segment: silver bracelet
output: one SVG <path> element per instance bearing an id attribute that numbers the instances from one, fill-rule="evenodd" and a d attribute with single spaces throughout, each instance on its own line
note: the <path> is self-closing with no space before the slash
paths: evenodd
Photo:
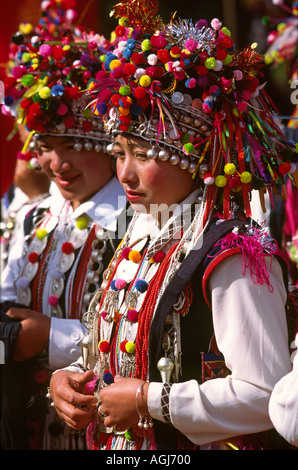
<path id="1" fill-rule="evenodd" d="M 148 417 L 144 417 L 139 413 L 138 404 L 138 395 L 141 391 L 146 381 L 143 381 L 139 386 L 136 392 L 136 409 L 139 416 L 139 418 L 138 427 L 142 429 L 147 430 L 153 426 L 153 422 L 150 416 Z"/>

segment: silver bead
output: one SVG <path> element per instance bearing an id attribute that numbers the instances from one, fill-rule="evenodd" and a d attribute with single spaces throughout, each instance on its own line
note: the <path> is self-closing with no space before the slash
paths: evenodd
<path id="1" fill-rule="evenodd" d="M 88 151 L 92 150 L 93 146 L 94 145 L 90 142 L 85 142 L 84 145 L 84 149 Z"/>
<path id="2" fill-rule="evenodd" d="M 150 159 L 156 159 L 158 155 L 158 152 L 153 148 L 151 148 L 151 149 L 147 151 L 147 157 Z"/>
<path id="3" fill-rule="evenodd" d="M 113 153 L 113 143 L 111 143 L 107 145 L 107 151 L 108 155 L 112 155 Z"/>
<path id="4" fill-rule="evenodd" d="M 189 165 L 189 163 L 188 159 L 184 158 L 182 158 L 179 164 L 180 168 L 184 170 L 188 169 Z"/>
<path id="5" fill-rule="evenodd" d="M 99 153 L 102 152 L 102 145 L 97 143 L 98 144 L 95 144 L 94 148 L 95 152 Z"/>
<path id="6" fill-rule="evenodd" d="M 171 158 L 170 156 L 169 160 L 172 165 L 178 165 L 180 163 L 180 159 L 179 155 L 173 154 L 175 155 L 171 155 Z"/>
<path id="7" fill-rule="evenodd" d="M 199 167 L 200 176 L 201 175 L 203 175 L 207 173 L 208 171 L 208 165 L 204 163 L 202 163 Z"/>
<path id="8" fill-rule="evenodd" d="M 78 152 L 79 152 L 81 151 L 83 147 L 81 143 L 80 142 L 76 142 L 74 145 L 74 150 Z"/>
<path id="9" fill-rule="evenodd" d="M 170 157 L 170 155 L 168 151 L 166 150 L 161 150 L 158 155 L 158 158 L 162 161 L 167 161 Z"/>
<path id="10" fill-rule="evenodd" d="M 197 167 L 197 164 L 195 162 L 191 162 L 189 165 L 188 170 L 190 173 L 194 173 Z"/>

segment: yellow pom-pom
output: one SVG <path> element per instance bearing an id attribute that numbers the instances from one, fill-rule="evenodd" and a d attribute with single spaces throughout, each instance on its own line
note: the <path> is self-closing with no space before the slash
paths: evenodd
<path id="1" fill-rule="evenodd" d="M 110 64 L 110 69 L 113 70 L 116 68 L 121 67 L 121 63 L 120 60 L 116 59 L 115 59 L 111 61 Z"/>
<path id="2" fill-rule="evenodd" d="M 32 24 L 28 23 L 21 23 L 19 26 L 19 32 L 20 32 L 26 35 L 30 35 L 33 31 L 34 30 L 34 26 Z"/>
<path id="3" fill-rule="evenodd" d="M 62 51 L 66 51 L 66 52 L 70 50 L 71 48 L 72 47 L 68 44 L 67 44 L 65 45 L 64 45 L 62 49 L 64 50 Z"/>
<path id="4" fill-rule="evenodd" d="M 224 187 L 227 183 L 227 178 L 223 175 L 218 175 L 215 180 L 215 185 L 218 187 Z"/>
<path id="5" fill-rule="evenodd" d="M 42 228 L 41 228 L 36 231 L 36 238 L 37 236 L 38 240 L 41 240 L 45 238 L 47 234 L 48 233 L 46 229 Z"/>
<path id="6" fill-rule="evenodd" d="M 84 217 L 78 217 L 76 220 L 76 224 L 77 228 L 79 228 L 81 230 L 85 229 L 88 225 L 88 222 L 86 218 Z"/>
<path id="7" fill-rule="evenodd" d="M 133 342 L 129 341 L 125 344 L 125 346 L 126 352 L 130 354 L 136 353 L 135 352 L 135 344 Z"/>
<path id="8" fill-rule="evenodd" d="M 146 74 L 142 76 L 139 81 L 139 84 L 144 87 L 149 87 L 151 83 L 151 78 L 147 75 Z"/>
<path id="9" fill-rule="evenodd" d="M 139 262 L 141 258 L 141 255 L 139 251 L 135 250 L 131 250 L 129 253 L 128 258 L 135 263 Z"/>
<path id="10" fill-rule="evenodd" d="M 245 171 L 241 173 L 241 177 L 240 178 L 242 183 L 246 183 L 244 184 L 250 183 L 251 179 L 252 181 L 252 176 L 249 172 Z"/>
<path id="11" fill-rule="evenodd" d="M 224 173 L 230 175 L 231 175 L 235 173 L 236 169 L 235 165 L 231 163 L 227 163 L 224 167 Z"/>
<path id="12" fill-rule="evenodd" d="M 123 116 L 128 116 L 130 112 L 130 109 L 129 108 L 119 107 L 118 110 L 120 115 Z"/>
<path id="13" fill-rule="evenodd" d="M 51 91 L 49 87 L 44 87 L 39 91 L 39 95 L 42 99 L 46 99 L 50 97 L 51 95 Z"/>

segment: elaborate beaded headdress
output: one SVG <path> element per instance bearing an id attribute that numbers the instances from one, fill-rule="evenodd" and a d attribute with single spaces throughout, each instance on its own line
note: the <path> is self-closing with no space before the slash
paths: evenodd
<path id="1" fill-rule="evenodd" d="M 243 50 L 236 50 L 230 31 L 214 18 L 209 25 L 206 20 L 173 20 L 165 26 L 157 13 L 157 2 L 127 0 L 115 6 L 113 14 L 120 20 L 114 32 L 114 40 L 103 62 L 103 70 L 100 74 L 101 84 L 94 83 L 93 90 L 96 94 L 92 107 L 100 110 L 105 121 L 107 131 L 111 133 L 127 132 L 150 141 L 152 146 L 148 153 L 148 157 L 166 160 L 202 178 L 208 214 L 216 201 L 220 201 L 225 217 L 229 217 L 231 200 L 237 197 L 241 200 L 248 217 L 250 213 L 249 193 L 253 187 L 264 192 L 267 186 L 272 191 L 280 191 L 283 187 L 284 175 L 288 174 L 294 181 L 297 176 L 295 146 L 286 140 L 275 118 L 275 107 L 263 89 L 262 78 L 263 59 L 256 51 L 254 45 Z"/>
<path id="2" fill-rule="evenodd" d="M 51 0 L 41 2 L 42 14 L 36 28 L 27 23 L 21 24 L 18 32 L 13 36 L 10 51 L 10 71 L 5 80 L 5 99 L 2 109 L 3 113 L 9 113 L 16 117 L 18 123 L 23 125 L 31 133 L 44 134 L 73 137 L 77 141 L 74 146 L 79 152 L 83 146 L 87 150 L 93 148 L 97 151 L 102 151 L 109 141 L 103 128 L 101 118 L 86 107 L 87 99 L 83 92 L 88 88 L 90 81 L 94 80 L 101 69 L 101 56 L 106 50 L 107 41 L 103 36 L 89 32 L 82 27 L 73 23 L 77 15 L 74 9 L 76 3 L 71 0 Z"/>

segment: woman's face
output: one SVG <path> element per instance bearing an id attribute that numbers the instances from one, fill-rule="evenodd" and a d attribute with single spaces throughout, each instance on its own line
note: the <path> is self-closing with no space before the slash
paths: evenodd
<path id="1" fill-rule="evenodd" d="M 65 199 L 71 201 L 74 208 L 78 207 L 82 203 L 87 201 L 107 183 L 113 174 L 110 157 L 105 154 L 96 153 L 95 151 L 84 151 L 79 152 L 74 149 L 74 140 L 67 137 L 43 136 L 38 140 L 37 147 L 37 152 L 40 165 L 49 178 L 56 183 L 60 192 Z"/>
<path id="2" fill-rule="evenodd" d="M 122 136 L 118 135 L 114 145 L 114 154 L 117 159 L 117 172 L 119 180 L 126 193 L 128 199 L 135 210 L 142 212 L 153 213 L 157 212 L 156 208 L 162 204 L 168 207 L 179 203 L 185 199 L 192 190 L 194 183 L 190 173 L 168 163 L 158 159 L 154 160 L 147 158 L 147 152 L 150 147 L 149 143 L 141 139 L 129 136 Z"/>

